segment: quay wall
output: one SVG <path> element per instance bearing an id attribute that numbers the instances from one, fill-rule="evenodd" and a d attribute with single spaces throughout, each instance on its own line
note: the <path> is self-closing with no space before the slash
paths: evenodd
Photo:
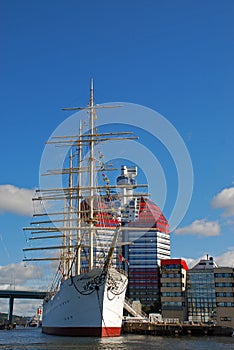
<path id="1" fill-rule="evenodd" d="M 212 325 L 199 325 L 183 324 L 177 323 L 179 324 L 159 323 L 151 323 L 143 321 L 144 322 L 124 322 L 122 328 L 122 333 L 128 333 L 146 335 L 170 336 L 189 335 L 196 336 L 194 335 L 205 336 L 234 336 L 234 329 L 229 327 L 224 327 Z"/>

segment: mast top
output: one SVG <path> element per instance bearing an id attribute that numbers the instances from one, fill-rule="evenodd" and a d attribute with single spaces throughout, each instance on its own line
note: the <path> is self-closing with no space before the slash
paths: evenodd
<path id="1" fill-rule="evenodd" d="M 92 109 L 93 109 L 94 105 L 94 97 L 93 82 L 93 78 L 91 78 L 90 81 L 90 106 L 88 106 Z M 92 111 L 91 109 L 90 111 L 90 121 L 91 125 L 90 123 L 91 130 L 93 127 L 92 128 L 91 124 L 93 124 L 93 120 L 92 122 L 91 120 L 93 117 L 93 113 L 91 113 Z"/>
<path id="2" fill-rule="evenodd" d="M 90 81 L 90 90 L 93 90 L 93 78 L 91 78 Z"/>

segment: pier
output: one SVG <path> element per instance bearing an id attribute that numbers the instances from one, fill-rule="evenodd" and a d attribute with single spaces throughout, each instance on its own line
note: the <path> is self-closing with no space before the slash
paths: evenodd
<path id="1" fill-rule="evenodd" d="M 130 322 L 132 321 L 127 321 L 123 323 L 122 332 L 125 333 L 139 334 L 144 335 L 167 336 L 181 336 L 185 335 L 196 336 L 232 336 L 234 331 L 231 327 L 224 327 L 212 325 L 200 324 L 185 324 L 177 323 L 179 324 L 161 323 L 151 323 L 147 321 L 138 321 Z"/>
<path id="2" fill-rule="evenodd" d="M 13 313 L 14 301 L 15 298 L 22 299 L 44 299 L 46 295 L 46 292 L 44 291 L 25 291 L 7 290 L 0 290 L 0 298 L 8 298 L 9 300 L 8 320 L 8 324 L 11 325 L 12 323 L 12 317 Z"/>

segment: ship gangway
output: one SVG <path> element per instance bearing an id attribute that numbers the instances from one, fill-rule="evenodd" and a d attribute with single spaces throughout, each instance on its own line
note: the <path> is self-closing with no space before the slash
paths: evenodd
<path id="1" fill-rule="evenodd" d="M 127 311 L 134 317 L 144 320 L 148 319 L 148 315 L 143 311 L 137 311 L 133 306 L 133 302 L 132 304 L 131 300 L 126 297 L 125 296 L 124 309 Z"/>

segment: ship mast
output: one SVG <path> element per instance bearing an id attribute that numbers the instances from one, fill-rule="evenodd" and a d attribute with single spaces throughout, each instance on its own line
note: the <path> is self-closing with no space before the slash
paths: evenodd
<path id="1" fill-rule="evenodd" d="M 75 275 L 80 275 L 82 268 L 82 249 L 85 256 L 88 251 L 88 269 L 92 270 L 95 264 L 96 255 L 98 244 L 95 240 L 95 235 L 101 224 L 96 221 L 96 211 L 94 206 L 97 193 L 101 193 L 101 201 L 109 200 L 110 194 L 102 194 L 106 188 L 116 190 L 116 194 L 120 190 L 127 189 L 123 195 L 130 198 L 150 195 L 147 193 L 131 193 L 137 187 L 147 187 L 147 185 L 137 185 L 134 183 L 118 183 L 115 185 L 106 184 L 102 185 L 97 185 L 95 175 L 98 172 L 117 170 L 108 164 L 104 166 L 104 164 L 97 166 L 94 155 L 94 146 L 98 143 L 109 141 L 135 140 L 139 138 L 130 135 L 134 133 L 125 131 L 119 132 L 109 132 L 105 133 L 96 131 L 94 123 L 96 109 L 105 108 L 115 108 L 120 106 L 116 106 L 94 105 L 94 92 L 93 79 L 90 80 L 90 94 L 88 107 L 82 107 L 62 108 L 67 111 L 88 110 L 89 121 L 88 132 L 83 134 L 83 126 L 80 121 L 79 135 L 54 136 L 47 144 L 54 144 L 60 146 L 70 146 L 69 167 L 64 167 L 57 169 L 47 170 L 46 175 L 56 176 L 65 174 L 69 181 L 67 187 L 42 189 L 37 190 L 38 196 L 32 200 L 39 201 L 60 201 L 64 201 L 64 210 L 56 209 L 49 213 L 45 212 L 33 215 L 39 218 L 45 216 L 50 216 L 46 219 L 38 219 L 32 222 L 30 227 L 25 227 L 23 231 L 30 231 L 31 233 L 29 240 L 37 240 L 39 247 L 31 248 L 23 248 L 24 252 L 30 251 L 53 250 L 59 251 L 59 256 L 51 256 L 40 258 L 25 258 L 24 261 L 60 260 L 60 264 L 64 279 L 71 277 L 73 266 L 74 266 Z M 59 245 L 52 245 L 42 246 L 38 240 L 55 239 L 55 240 L 63 238 Z M 108 258 L 105 267 L 109 266 L 115 244 L 112 243 L 112 248 L 109 252 Z M 72 151 L 72 148 L 78 151 L 78 158 L 77 165 L 73 163 L 73 155 L 77 153 Z M 115 215 L 114 208 L 105 207 L 100 209 L 107 214 L 111 211 Z M 88 145 L 89 150 L 84 164 L 83 153 Z M 111 228 L 105 226 L 105 222 L 100 230 L 109 232 Z M 87 175 L 88 184 L 82 184 L 84 174 Z M 84 270 L 87 271 L 87 265 L 85 264 Z M 129 228 L 121 228 L 122 231 Z M 119 216 L 119 209 L 116 215 Z M 49 217 L 54 217 L 54 221 Z M 116 229 L 119 233 L 120 228 Z M 113 242 L 116 243 L 116 237 Z"/>
<path id="2" fill-rule="evenodd" d="M 80 274 L 81 264 L 81 229 L 80 231 L 81 223 L 81 200 L 80 202 L 81 194 L 81 178 L 82 174 L 80 169 L 82 164 L 82 144 L 81 140 L 82 130 L 82 122 L 80 121 L 79 131 L 78 150 L 78 176 L 77 195 L 78 199 L 77 202 L 77 206 L 78 220 L 77 224 L 78 228 L 77 233 L 77 243 L 76 262 L 75 273 L 76 275 Z"/>
<path id="3" fill-rule="evenodd" d="M 89 269 L 90 271 L 93 267 L 93 221 L 94 205 L 93 207 L 94 201 L 94 188 L 93 190 L 94 182 L 94 138 L 93 140 L 94 132 L 94 109 L 93 88 L 93 80 L 91 77 L 90 84 L 90 150 L 89 169 L 90 195 L 90 209 L 89 226 L 90 224 L 89 231 Z"/>
<path id="4" fill-rule="evenodd" d="M 71 230 L 70 231 L 69 229 L 68 238 L 68 268 L 67 275 L 68 273 L 68 278 L 70 277 L 72 273 L 71 268 L 72 270 L 72 254 L 71 247 L 72 243 L 71 236 Z M 73 200 L 71 191 L 70 190 L 69 196 L 69 203 L 68 218 L 69 226 L 70 230 L 72 228 L 73 222 L 72 218 L 73 206 Z M 69 174 L 69 189 L 71 189 L 73 186 L 73 176 L 72 171 L 73 165 L 73 161 L 72 157 L 73 157 L 72 153 L 72 149 L 70 149 L 69 166 L 70 173 Z"/>

